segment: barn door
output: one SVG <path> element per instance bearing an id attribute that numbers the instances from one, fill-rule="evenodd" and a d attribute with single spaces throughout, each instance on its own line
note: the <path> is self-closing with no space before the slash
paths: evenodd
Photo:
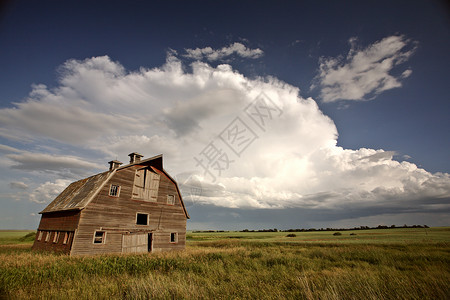
<path id="1" fill-rule="evenodd" d="M 148 251 L 149 243 L 149 237 L 147 233 L 143 233 L 145 234 L 123 234 L 122 237 L 122 253 L 139 253 L 146 252 Z"/>
<path id="2" fill-rule="evenodd" d="M 156 203 L 158 196 L 158 192 L 160 181 L 160 175 L 149 171 L 149 179 L 150 179 L 147 186 L 148 188 L 148 196 L 150 197 L 146 198 L 151 201 L 155 201 Z"/>
<path id="3" fill-rule="evenodd" d="M 153 235 L 152 233 L 148 233 L 148 252 L 151 252 L 152 251 Z"/>
<path id="4" fill-rule="evenodd" d="M 160 180 L 160 175 L 148 169 L 141 169 L 136 171 L 135 176 L 132 194 L 133 198 L 141 199 L 149 201 L 153 201 L 156 202 L 158 197 L 158 192 Z"/>
<path id="5" fill-rule="evenodd" d="M 132 197 L 134 198 L 143 199 L 144 197 L 145 178 L 145 174 L 146 170 L 144 169 L 140 169 L 142 170 L 137 170 L 135 174 L 134 184 L 132 193 Z"/>

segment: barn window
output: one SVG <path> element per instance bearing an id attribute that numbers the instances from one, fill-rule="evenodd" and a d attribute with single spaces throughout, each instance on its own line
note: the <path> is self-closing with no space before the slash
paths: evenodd
<path id="1" fill-rule="evenodd" d="M 55 232 L 53 240 L 53 243 L 57 243 L 59 239 L 60 232 Z"/>
<path id="2" fill-rule="evenodd" d="M 177 233 L 171 233 L 170 236 L 170 242 L 173 243 L 177 243 L 178 239 L 178 237 Z"/>
<path id="3" fill-rule="evenodd" d="M 43 231 L 39 231 L 37 240 L 40 241 L 41 241 L 43 235 Z"/>
<path id="4" fill-rule="evenodd" d="M 45 242 L 48 242 L 50 239 L 51 232 L 49 231 L 47 231 L 46 234 Z"/>
<path id="5" fill-rule="evenodd" d="M 118 185 L 111 185 L 110 188 L 109 195 L 111 196 L 118 197 L 120 192 L 120 186 Z"/>
<path id="6" fill-rule="evenodd" d="M 167 204 L 172 205 L 176 204 L 175 203 L 175 196 L 173 195 L 167 195 Z"/>
<path id="7" fill-rule="evenodd" d="M 68 244 L 70 242 L 73 232 L 65 232 L 63 242 L 63 244 Z"/>
<path id="8" fill-rule="evenodd" d="M 93 244 L 104 244 L 105 242 L 106 232 L 104 231 L 95 231 L 94 236 Z"/>
<path id="9" fill-rule="evenodd" d="M 63 244 L 67 244 L 69 236 L 69 233 L 67 232 L 65 232 L 63 242 Z"/>
<path id="10" fill-rule="evenodd" d="M 139 225 L 148 225 L 148 214 L 138 213 L 137 212 L 136 220 L 136 224 Z"/>
<path id="11" fill-rule="evenodd" d="M 158 197 L 158 192 L 160 180 L 160 175 L 156 173 L 152 170 L 146 168 L 144 169 L 136 170 L 133 188 L 132 194 L 132 198 L 137 199 L 141 199 L 147 201 L 152 201 L 156 202 Z"/>

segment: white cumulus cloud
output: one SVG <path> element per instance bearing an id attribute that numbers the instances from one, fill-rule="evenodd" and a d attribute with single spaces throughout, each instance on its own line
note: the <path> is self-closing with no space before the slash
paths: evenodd
<path id="1" fill-rule="evenodd" d="M 33 202 L 42 204 L 44 203 L 48 203 L 58 196 L 70 183 L 72 181 L 68 180 L 58 179 L 54 182 L 46 182 L 35 189 L 29 196 L 29 200 Z"/>
<path id="2" fill-rule="evenodd" d="M 31 95 L 13 108 L 0 109 L 0 122 L 4 128 L 32 138 L 37 150 L 46 140 L 51 139 L 63 145 L 100 153 L 106 158 L 124 160 L 129 152 L 138 151 L 147 157 L 162 153 L 165 158 L 165 168 L 173 175 L 181 174 L 196 181 L 200 186 L 195 195 L 197 203 L 230 208 L 251 209 L 284 209 L 297 208 L 320 211 L 324 209 L 355 212 L 353 217 L 391 213 L 420 212 L 434 212 L 436 207 L 449 209 L 450 189 L 450 174 L 430 173 L 409 162 L 393 160 L 396 152 L 364 148 L 352 150 L 337 146 L 338 133 L 334 122 L 321 111 L 314 99 L 300 97 L 298 88 L 272 77 L 249 79 L 225 63 L 214 67 L 204 62 L 196 61 L 192 63 L 192 72 L 184 71 L 182 63 L 170 54 L 165 64 L 158 68 L 127 71 L 118 63 L 105 56 L 78 61 L 72 60 L 64 65 L 58 87 L 50 90 L 44 86 L 34 86 Z M 86 158 L 24 152 L 7 155 L 17 169 L 26 171 L 40 169 L 54 173 L 63 168 L 72 173 L 100 167 Z M 400 51 L 406 42 L 403 37 L 391 37 L 359 52 L 355 50 L 350 56 L 355 66 L 348 70 L 352 74 L 357 65 L 363 76 L 385 60 L 395 64 L 411 55 Z M 36 202 L 44 202 L 58 194 L 68 182 L 60 177 L 43 184 L 31 194 L 30 199 Z M 182 189 L 188 199 L 192 187 Z M 377 91 L 388 86 L 379 84 Z"/>
<path id="3" fill-rule="evenodd" d="M 10 184 L 9 184 L 11 188 L 16 189 L 20 189 L 24 190 L 28 188 L 28 185 L 23 182 L 19 181 L 15 182 L 10 182 Z"/>
<path id="4" fill-rule="evenodd" d="M 356 101 L 369 99 L 382 92 L 394 88 L 401 87 L 401 80 L 411 75 L 412 70 L 408 69 L 398 76 L 393 75 L 391 71 L 399 65 L 406 62 L 415 51 L 415 43 L 400 35 L 393 35 L 385 38 L 372 44 L 365 48 L 361 49 L 356 46 L 356 38 L 350 39 L 351 48 L 346 57 L 321 57 L 319 64 L 319 72 L 311 88 L 320 88 L 320 97 L 325 102 L 332 102 L 340 100 L 351 100 Z"/>
<path id="5" fill-rule="evenodd" d="M 237 55 L 244 58 L 249 58 L 253 59 L 260 58 L 264 53 L 260 48 L 252 49 L 247 47 L 241 43 L 236 42 L 220 49 L 214 49 L 210 47 L 199 48 L 191 49 L 185 49 L 186 52 L 185 57 L 194 59 L 199 60 L 205 59 L 209 61 L 213 61 L 220 60 L 226 57 L 233 55 Z"/>
<path id="6" fill-rule="evenodd" d="M 63 155 L 55 155 L 44 153 L 39 153 L 25 152 L 20 154 L 9 154 L 5 156 L 11 160 L 14 164 L 10 168 L 27 171 L 36 171 L 42 173 L 54 173 L 60 176 L 75 178 L 83 174 L 86 175 L 86 171 L 90 170 L 101 169 L 105 166 L 90 162 L 78 157 Z"/>

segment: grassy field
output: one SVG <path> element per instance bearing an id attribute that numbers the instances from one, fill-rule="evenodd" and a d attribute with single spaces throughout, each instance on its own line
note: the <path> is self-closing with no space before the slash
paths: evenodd
<path id="1" fill-rule="evenodd" d="M 422 243 L 435 242 L 450 242 L 450 228 L 397 228 L 393 229 L 382 229 L 339 231 L 342 234 L 338 236 L 332 235 L 338 231 L 323 231 L 301 232 L 188 232 L 187 237 L 189 241 L 204 241 L 222 239 L 241 239 L 249 241 L 283 242 L 325 243 L 376 243 L 398 243 L 403 242 L 407 243 L 416 242 Z M 288 234 L 295 234 L 295 237 L 287 237 Z"/>
<path id="2" fill-rule="evenodd" d="M 21 244 L 32 244 L 33 240 L 35 231 L 29 230 L 0 230 L 0 245 Z"/>
<path id="3" fill-rule="evenodd" d="M 343 231 L 341 236 L 334 236 L 332 232 L 314 232 L 294 233 L 296 237 L 287 237 L 287 232 L 256 233 L 228 232 L 215 233 L 189 232 L 187 250 L 179 252 L 136 255 L 111 255 L 92 257 L 72 257 L 47 253 L 35 253 L 30 250 L 32 241 L 20 241 L 28 232 L 16 233 L 15 238 L 8 232 L 0 232 L 0 284 L 0 298 L 69 299 L 146 299 L 150 298 L 161 299 L 222 299 L 239 298 L 276 299 L 282 298 L 297 299 L 448 299 L 450 294 L 450 228 L 400 229 Z M 17 243 L 10 242 L 16 238 Z"/>

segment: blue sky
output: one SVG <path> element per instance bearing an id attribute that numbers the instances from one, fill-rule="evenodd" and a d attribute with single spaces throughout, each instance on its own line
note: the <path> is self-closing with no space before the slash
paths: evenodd
<path id="1" fill-rule="evenodd" d="M 40 212 L 69 182 L 106 170 L 108 161 L 116 158 L 126 163 L 127 153 L 138 151 L 147 157 L 164 153 L 165 167 L 184 186 L 183 193 L 192 219 L 187 223 L 190 229 L 284 228 L 408 224 L 448 225 L 450 192 L 449 86 L 447 71 L 450 65 L 450 12 L 444 1 L 299 1 L 268 2 L 167 1 L 163 2 L 123 1 L 10 1 L 0 9 L 0 202 L 0 228 L 36 228 Z M 221 150 L 221 160 L 210 163 L 208 173 L 199 162 L 212 145 Z M 233 128 L 247 129 L 238 150 L 226 138 Z M 265 106 L 266 119 L 252 119 L 259 106 Z M 219 172 L 219 163 L 226 164 Z"/>

